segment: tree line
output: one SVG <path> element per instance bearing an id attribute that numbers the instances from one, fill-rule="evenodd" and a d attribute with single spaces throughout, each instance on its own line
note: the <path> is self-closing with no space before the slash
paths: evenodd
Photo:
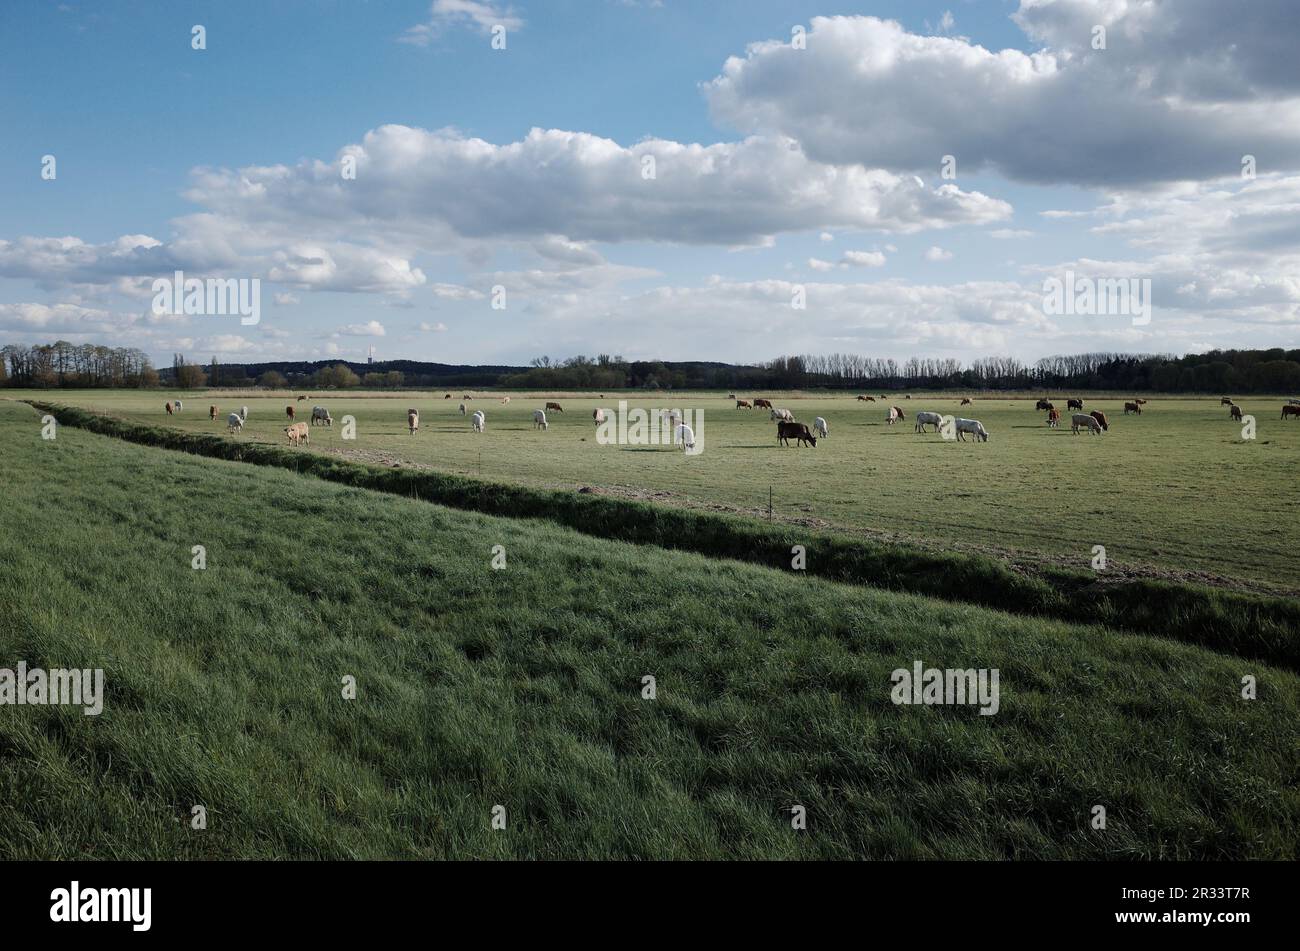
<path id="1" fill-rule="evenodd" d="M 534 358 L 528 367 L 448 365 L 405 360 L 366 364 L 348 362 L 221 364 L 214 358 L 204 366 L 175 353 L 171 369 L 156 370 L 140 350 L 60 342 L 37 346 L 9 345 L 0 350 L 0 385 L 23 387 L 172 387 L 190 389 L 210 387 L 312 388 L 317 389 L 495 387 L 538 390 L 725 389 L 748 392 L 763 389 L 899 390 L 912 389 L 1009 390 L 1107 390 L 1207 394 L 1300 393 L 1300 349 L 1220 350 L 1185 356 L 1101 352 L 1045 357 L 1030 364 L 1013 357 L 983 357 L 966 365 L 957 359 L 917 357 L 901 360 L 845 353 L 787 356 L 752 365 L 705 362 L 631 361 L 615 355 Z"/>

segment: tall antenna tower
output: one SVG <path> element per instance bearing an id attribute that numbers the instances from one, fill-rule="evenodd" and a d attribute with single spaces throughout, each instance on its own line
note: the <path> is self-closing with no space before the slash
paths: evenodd
<path id="1" fill-rule="evenodd" d="M 375 349 L 373 345 L 369 347 L 367 363 L 372 365 L 374 362 L 374 353 Z"/>

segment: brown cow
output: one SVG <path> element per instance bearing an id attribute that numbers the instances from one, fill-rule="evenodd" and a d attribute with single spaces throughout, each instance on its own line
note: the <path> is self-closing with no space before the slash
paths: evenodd
<path id="1" fill-rule="evenodd" d="M 863 395 L 858 395 L 856 399 L 858 401 L 871 402 L 875 402 L 874 398 Z"/>
<path id="2" fill-rule="evenodd" d="M 166 415 L 173 415 L 173 407 L 171 402 L 167 402 L 165 405 Z"/>
<path id="3" fill-rule="evenodd" d="M 739 398 L 736 402 L 736 409 L 744 408 L 749 409 L 753 409 L 751 402 L 747 400 L 739 400 Z"/>
<path id="4" fill-rule="evenodd" d="M 561 405 L 557 402 L 547 402 L 544 408 L 547 410 L 551 410 L 557 412 L 563 412 Z"/>
<path id="5" fill-rule="evenodd" d="M 1082 410 L 1084 406 L 1083 400 L 1076 398 L 1069 398 L 1067 401 L 1067 410 L 1071 410 L 1075 409 Z"/>
<path id="6" fill-rule="evenodd" d="M 1036 404 L 1036 410 L 1050 410 L 1054 408 L 1053 404 L 1049 401 L 1045 399 L 1039 399 Z"/>
<path id="7" fill-rule="evenodd" d="M 1053 408 L 1049 411 L 1047 419 L 1047 425 L 1050 427 L 1055 428 L 1059 427 L 1060 416 L 1059 411 Z"/>
<path id="8" fill-rule="evenodd" d="M 297 397 L 297 401 L 304 401 L 308 398 L 304 395 L 300 395 Z"/>
<path id="9" fill-rule="evenodd" d="M 214 421 L 217 417 L 218 413 L 218 407 L 214 405 L 210 405 L 209 414 L 210 412 L 210 420 Z"/>
<path id="10" fill-rule="evenodd" d="M 1125 416 L 1131 412 L 1141 415 L 1142 411 L 1141 407 L 1138 402 L 1124 402 L 1124 410 Z"/>
<path id="11" fill-rule="evenodd" d="M 291 422 L 295 419 L 295 413 L 296 415 L 295 407 L 291 404 L 286 406 L 285 410 L 288 418 Z"/>
<path id="12" fill-rule="evenodd" d="M 1242 419 L 1242 413 L 1240 407 L 1233 403 L 1230 407 L 1230 418 L 1234 420 L 1241 421 Z"/>
<path id="13" fill-rule="evenodd" d="M 772 409 L 773 406 L 770 400 L 763 398 L 756 398 L 753 402 L 754 408 L 765 408 Z"/>
<path id="14" fill-rule="evenodd" d="M 290 445 L 309 444 L 309 437 L 310 429 L 306 423 L 298 422 L 285 428 L 283 432 L 288 436 Z"/>
<path id="15" fill-rule="evenodd" d="M 1292 405 L 1289 404 L 1282 407 L 1282 413 L 1280 418 L 1284 420 L 1289 416 L 1294 416 L 1300 419 L 1300 406 Z"/>
<path id="16" fill-rule="evenodd" d="M 778 423 L 778 444 L 788 445 L 788 440 L 793 437 L 801 447 L 806 442 L 810 443 L 812 447 L 816 447 L 816 438 L 811 432 L 806 424 L 797 422 L 782 421 Z"/>
<path id="17" fill-rule="evenodd" d="M 1097 411 L 1093 411 L 1089 413 L 1099 424 L 1104 431 L 1108 431 L 1108 420 L 1104 413 Z"/>
<path id="18" fill-rule="evenodd" d="M 450 393 L 446 393 L 448 394 L 445 394 L 444 399 L 447 400 L 451 399 L 452 397 Z"/>
<path id="19" fill-rule="evenodd" d="M 960 405 L 964 406 L 965 405 L 973 405 L 972 399 L 968 398 L 963 398 Z"/>

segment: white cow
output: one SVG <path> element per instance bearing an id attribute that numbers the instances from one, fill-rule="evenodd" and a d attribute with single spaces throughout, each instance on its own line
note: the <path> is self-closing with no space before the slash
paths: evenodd
<path id="1" fill-rule="evenodd" d="M 825 419 L 819 416 L 814 418 L 813 428 L 814 432 L 820 437 L 825 438 L 828 434 L 828 425 Z"/>
<path id="2" fill-rule="evenodd" d="M 242 418 L 246 421 L 248 416 L 248 407 L 245 405 L 241 407 L 240 414 Z"/>
<path id="3" fill-rule="evenodd" d="M 887 424 L 892 426 L 895 422 L 905 419 L 905 414 L 899 407 L 891 407 L 888 411 L 886 420 Z"/>
<path id="4" fill-rule="evenodd" d="M 1078 434 L 1081 426 L 1087 428 L 1091 434 L 1095 434 L 1100 435 L 1102 431 L 1099 421 L 1090 414 L 1083 414 L 1077 413 L 1072 415 L 1072 430 L 1074 434 Z"/>
<path id="5" fill-rule="evenodd" d="M 419 415 L 416 409 L 412 408 L 408 410 L 408 427 L 410 435 L 414 435 L 419 429 Z"/>
<path id="6" fill-rule="evenodd" d="M 914 431 L 922 433 L 926 432 L 925 426 L 929 425 L 933 425 L 937 433 L 942 423 L 942 416 L 938 413 L 923 411 L 916 414 Z"/>
<path id="7" fill-rule="evenodd" d="M 535 410 L 533 414 L 533 418 L 535 429 L 540 429 L 544 430 L 548 429 L 548 423 L 544 410 Z"/>
<path id="8" fill-rule="evenodd" d="M 228 416 L 228 431 L 232 433 L 241 431 L 245 420 L 237 413 L 230 413 Z"/>
<path id="9" fill-rule="evenodd" d="M 782 408 L 773 408 L 771 412 L 770 419 L 773 421 L 781 420 L 786 421 L 794 421 L 794 416 L 790 410 Z"/>
<path id="10" fill-rule="evenodd" d="M 476 411 L 471 417 L 471 427 L 473 432 L 481 433 L 485 431 L 485 414 L 481 411 Z"/>
<path id="11" fill-rule="evenodd" d="M 682 444 L 684 451 L 688 449 L 693 449 L 695 444 L 695 438 L 693 430 L 690 426 L 684 424 L 680 424 L 676 427 L 675 434 L 675 439 Z"/>
<path id="12" fill-rule="evenodd" d="M 987 441 L 989 437 L 988 433 L 985 429 L 980 421 L 969 419 L 959 418 L 955 420 L 955 428 L 957 435 L 958 441 L 965 441 L 964 434 L 970 434 L 978 441 Z"/>
<path id="13" fill-rule="evenodd" d="M 179 412 L 183 408 L 181 400 L 178 399 L 173 402 L 175 412 Z"/>
<path id="14" fill-rule="evenodd" d="M 332 427 L 332 418 L 326 408 L 322 406 L 313 406 L 312 411 L 311 424 L 315 425 L 319 422 Z"/>
<path id="15" fill-rule="evenodd" d="M 599 426 L 601 424 L 606 422 L 606 415 L 604 409 L 598 408 L 593 411 L 593 417 L 595 425 Z"/>

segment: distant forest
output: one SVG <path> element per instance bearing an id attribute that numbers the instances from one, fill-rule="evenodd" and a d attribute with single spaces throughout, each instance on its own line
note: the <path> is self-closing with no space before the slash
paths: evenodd
<path id="1" fill-rule="evenodd" d="M 784 356 L 761 364 L 738 365 L 716 362 L 627 361 L 618 356 L 535 358 L 530 366 L 456 365 L 404 360 L 363 363 L 344 361 L 284 361 L 246 364 L 194 363 L 177 353 L 170 368 L 155 368 L 142 351 L 60 341 L 43 346 L 7 345 L 0 352 L 0 386 L 51 388 L 55 387 L 198 388 L 207 387 L 427 389 L 483 387 L 547 390 L 723 389 L 750 392 L 766 389 L 818 389 L 880 391 L 918 389 L 993 390 L 1108 390 L 1211 394 L 1300 393 L 1300 350 L 1230 350 L 1183 356 L 1100 353 L 1047 357 L 1030 364 L 1008 357 L 980 358 L 967 365 L 952 359 L 913 358 L 903 361 L 850 354 Z"/>

